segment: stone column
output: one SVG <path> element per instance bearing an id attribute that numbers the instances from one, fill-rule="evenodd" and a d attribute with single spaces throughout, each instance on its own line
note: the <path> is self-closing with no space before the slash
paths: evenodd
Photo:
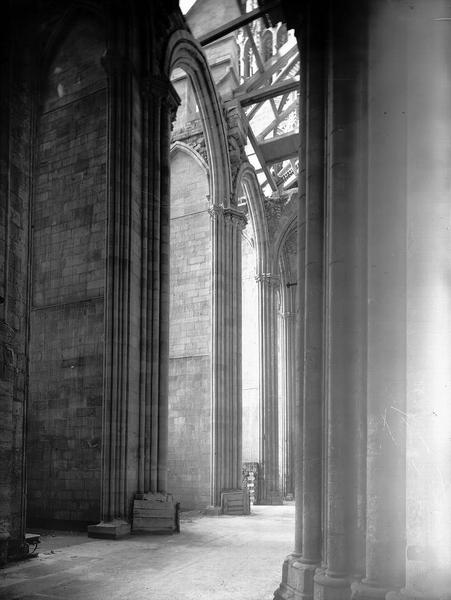
<path id="1" fill-rule="evenodd" d="M 449 167 L 451 159 L 451 131 L 449 99 L 451 92 L 451 66 L 449 60 L 451 48 L 451 6 L 448 1 L 429 1 L 415 1 L 409 11 L 407 6 L 401 14 L 406 21 L 405 55 L 407 61 L 405 126 L 406 188 L 407 253 L 406 376 L 406 405 L 404 414 L 398 413 L 406 429 L 406 483 L 405 586 L 400 595 L 405 598 L 449 598 L 451 593 L 451 355 L 450 234 L 451 217 Z"/>
<path id="2" fill-rule="evenodd" d="M 368 258 L 367 369 L 366 527 L 365 576 L 361 583 L 352 586 L 355 598 L 383 598 L 390 589 L 400 588 L 404 583 L 405 541 L 405 439 L 406 361 L 406 252 L 407 232 L 406 209 L 407 140 L 406 115 L 407 107 L 406 82 L 408 66 L 406 47 L 406 28 L 411 7 L 399 4 L 383 6 L 373 1 L 370 14 L 368 52 Z"/>
<path id="3" fill-rule="evenodd" d="M 281 320 L 283 332 L 282 338 L 283 342 L 283 370 L 284 386 L 285 418 L 284 428 L 285 430 L 285 457 L 284 490 L 285 496 L 294 497 L 295 493 L 295 446 L 296 442 L 295 431 L 295 411 L 296 369 L 296 304 L 295 300 L 296 292 L 296 287 L 292 286 L 284 291 L 285 296 L 284 309 Z"/>
<path id="4" fill-rule="evenodd" d="M 322 416 L 323 406 L 323 304 L 324 294 L 323 271 L 324 227 L 324 147 L 325 125 L 324 119 L 325 95 L 324 77 L 326 40 L 324 28 L 324 16 L 316 3 L 309 3 L 305 8 L 296 31 L 301 57 L 300 129 L 301 134 L 299 181 L 300 198 L 298 220 L 298 305 L 300 310 L 297 329 L 298 375 L 297 403 L 296 496 L 295 550 L 284 562 L 281 584 L 275 594 L 276 600 L 309 599 L 313 597 L 315 569 L 320 565 L 322 545 L 323 428 Z"/>
<path id="5" fill-rule="evenodd" d="M 277 290 L 280 284 L 279 278 L 270 274 L 263 273 L 256 276 L 258 288 L 259 347 L 259 361 L 260 371 L 259 375 L 260 413 L 260 467 L 258 485 L 258 504 L 282 504 L 279 475 L 279 445 L 278 414 L 277 357 Z"/>
<path id="6" fill-rule="evenodd" d="M 149 532 L 165 530 L 171 532 L 178 529 L 177 507 L 171 495 L 167 493 L 168 411 L 169 318 L 169 260 L 170 190 L 169 153 L 171 129 L 180 100 L 171 83 L 166 77 L 150 76 L 142 81 L 141 91 L 144 132 L 142 144 L 143 179 L 141 237 L 141 293 L 140 362 L 139 435 L 140 435 L 138 456 L 139 466 L 138 488 L 133 505 L 133 530 Z"/>
<path id="7" fill-rule="evenodd" d="M 362 576 L 364 549 L 364 480 L 361 471 L 366 458 L 365 435 L 365 416 L 362 399 L 365 395 L 366 291 L 366 196 L 367 174 L 365 35 L 367 21 L 362 5 L 351 0 L 333 10 L 331 22 L 331 50 L 329 54 L 328 78 L 327 141 L 328 152 L 327 175 L 329 184 L 327 190 L 325 337 L 327 344 L 325 355 L 325 433 L 326 437 L 323 544 L 323 565 L 315 574 L 315 599 L 349 599 L 351 577 Z M 339 11 L 343 11 L 346 17 L 342 19 Z M 348 43 L 351 35 L 354 43 Z"/>
<path id="8" fill-rule="evenodd" d="M 107 237 L 105 303 L 104 407 L 103 413 L 101 522 L 88 528 L 90 536 L 115 538 L 129 533 L 133 494 L 137 492 L 140 499 L 147 492 L 166 492 L 167 418 L 168 306 L 168 282 L 169 206 L 168 173 L 170 121 L 170 103 L 176 106 L 176 98 L 168 81 L 157 78 L 145 81 L 140 88 L 128 60 L 109 52 L 102 58 L 108 77 L 108 164 L 107 187 Z M 137 490 L 130 489 L 128 469 L 130 449 L 137 447 L 138 457 Z M 134 360 L 140 360 L 140 383 L 138 393 L 132 396 L 130 376 L 132 347 Z M 141 91 L 144 134 L 141 139 L 134 123 Z M 136 165 L 138 144 L 140 139 L 142 164 Z M 142 205 L 142 219 L 137 221 L 136 210 Z M 138 296 L 139 304 L 132 300 Z"/>
<path id="9" fill-rule="evenodd" d="M 227 490 L 241 490 L 241 436 L 242 432 L 241 381 L 241 232 L 246 223 L 246 217 L 242 212 L 232 207 L 225 208 L 215 205 L 210 208 L 212 221 L 213 272 L 212 382 L 213 405 L 212 418 L 213 433 L 211 503 L 217 507 L 221 505 L 221 493 Z"/>
<path id="10" fill-rule="evenodd" d="M 130 179 L 132 112 L 133 78 L 131 66 L 125 58 L 108 51 L 102 59 L 108 78 L 108 101 L 107 200 L 105 315 L 104 376 L 102 460 L 101 523 L 87 528 L 90 535 L 115 538 L 130 533 L 126 464 L 127 460 L 129 395 L 128 390 L 128 370 L 130 315 L 130 268 L 131 264 L 130 249 L 131 227 L 131 183 Z"/>
<path id="11" fill-rule="evenodd" d="M 143 209 L 141 249 L 141 343 L 140 418 L 139 476 L 137 498 L 142 499 L 144 494 L 167 491 L 167 389 L 169 353 L 168 345 L 169 325 L 169 205 L 169 151 L 171 127 L 180 101 L 169 80 L 154 75 L 142 81 L 142 98 L 144 133 L 142 143 L 143 175 Z"/>

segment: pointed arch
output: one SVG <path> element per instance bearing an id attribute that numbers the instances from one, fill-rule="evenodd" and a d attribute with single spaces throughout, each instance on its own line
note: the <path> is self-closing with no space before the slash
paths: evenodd
<path id="1" fill-rule="evenodd" d="M 102 31 L 106 49 L 107 39 L 107 31 L 106 18 L 104 12 L 96 2 L 87 1 L 80 1 L 72 5 L 63 12 L 58 20 L 49 24 L 41 35 L 41 38 L 45 40 L 40 54 L 39 71 L 39 78 L 45 76 L 56 54 L 77 22 L 83 19 L 89 19 L 95 22 L 98 27 Z"/>
<path id="2" fill-rule="evenodd" d="M 274 252 L 273 257 L 274 262 L 273 267 L 276 273 L 279 269 L 281 253 L 286 240 L 297 227 L 297 221 L 298 193 L 294 191 L 291 195 L 287 203 L 282 216 L 279 229 L 273 243 Z"/>
<path id="3" fill-rule="evenodd" d="M 198 152 L 197 152 L 187 144 L 180 141 L 175 141 L 171 146 L 170 150 L 170 154 L 171 158 L 178 152 L 183 152 L 195 161 L 205 172 L 209 179 L 209 168 L 207 164 Z"/>
<path id="4" fill-rule="evenodd" d="M 284 252 L 285 244 L 289 237 L 297 231 L 297 217 L 295 214 L 287 223 L 275 241 L 275 260 L 274 258 L 275 268 L 277 269 L 280 276 L 282 293 L 281 298 L 283 305 L 289 304 L 289 293 L 288 295 L 286 285 L 289 283 L 290 267 L 287 254 Z"/>
<path id="5" fill-rule="evenodd" d="M 207 151 L 210 167 L 211 201 L 213 205 L 228 207 L 231 205 L 231 172 L 226 129 L 222 107 L 213 80 L 207 60 L 199 44 L 187 30 L 177 30 L 170 38 L 167 45 L 163 65 L 164 74 L 168 77 L 174 68 L 180 68 L 186 72 L 190 79 L 197 96 L 205 134 Z"/>
<path id="6" fill-rule="evenodd" d="M 242 185 L 246 192 L 250 218 L 254 232 L 256 253 L 256 273 L 266 273 L 270 272 L 270 262 L 269 237 L 267 223 L 263 205 L 264 200 L 263 195 L 255 170 L 249 162 L 242 164 L 236 177 L 235 194 L 235 204 L 238 204 L 238 195 Z"/>

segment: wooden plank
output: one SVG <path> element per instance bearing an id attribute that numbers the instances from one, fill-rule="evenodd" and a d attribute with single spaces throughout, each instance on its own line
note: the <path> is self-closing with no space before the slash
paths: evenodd
<path id="1" fill-rule="evenodd" d="M 261 142 L 259 144 L 260 151 L 266 164 L 270 164 L 298 156 L 300 140 L 299 133 L 295 133 L 285 134 L 268 139 Z"/>
<path id="2" fill-rule="evenodd" d="M 272 2 L 268 2 L 263 8 L 258 8 L 248 13 L 246 13 L 236 18 L 204 35 L 199 37 L 198 41 L 202 47 L 238 29 L 260 17 L 280 5 L 280 0 L 273 0 Z"/>
<path id="3" fill-rule="evenodd" d="M 249 140 L 258 159 L 261 165 L 263 171 L 272 190 L 277 192 L 277 187 L 273 177 L 265 161 L 264 157 L 262 153 L 259 145 L 251 128 L 249 126 L 248 132 L 248 136 Z"/>
<path id="4" fill-rule="evenodd" d="M 234 96 L 248 92 L 257 88 L 268 81 L 273 75 L 277 71 L 287 63 L 289 59 L 293 57 L 297 54 L 298 50 L 295 39 L 289 41 L 289 47 L 285 52 L 283 49 L 285 45 L 274 55 L 263 64 L 263 72 L 259 71 L 243 82 L 234 92 Z"/>
<path id="5" fill-rule="evenodd" d="M 273 85 L 266 85 L 265 87 L 236 96 L 236 98 L 240 103 L 242 107 L 263 102 L 274 97 L 297 90 L 299 90 L 300 82 L 298 79 L 289 79 Z"/>

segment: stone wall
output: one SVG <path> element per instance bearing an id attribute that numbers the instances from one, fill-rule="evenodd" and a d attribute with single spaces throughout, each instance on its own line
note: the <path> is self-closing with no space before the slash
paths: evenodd
<path id="1" fill-rule="evenodd" d="M 172 152 L 171 165 L 171 251 L 170 257 L 171 277 L 169 395 L 169 443 L 168 488 L 181 502 L 182 509 L 206 507 L 210 502 L 211 402 L 211 229 L 207 198 L 209 188 L 206 170 L 189 150 L 179 149 Z"/>
<path id="2" fill-rule="evenodd" d="M 28 519 L 31 524 L 46 521 L 96 521 L 99 517 L 102 408 L 104 289 L 105 267 L 106 102 L 105 73 L 100 63 L 104 47 L 90 23 L 83 21 L 74 27 L 52 62 L 43 94 L 42 111 L 38 119 L 36 181 L 32 210 L 32 275 L 30 329 L 30 377 L 28 459 Z"/>

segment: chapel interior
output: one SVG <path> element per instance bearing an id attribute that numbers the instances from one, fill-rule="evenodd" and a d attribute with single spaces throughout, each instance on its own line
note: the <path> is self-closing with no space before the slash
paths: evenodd
<path id="1" fill-rule="evenodd" d="M 0 75 L 0 596 L 3 600 L 152 598 L 156 600 L 451 600 L 451 0 L 179 0 L 86 0 L 9 0 L 1 6 Z M 72 548 L 46 547 L 53 536 Z"/>

